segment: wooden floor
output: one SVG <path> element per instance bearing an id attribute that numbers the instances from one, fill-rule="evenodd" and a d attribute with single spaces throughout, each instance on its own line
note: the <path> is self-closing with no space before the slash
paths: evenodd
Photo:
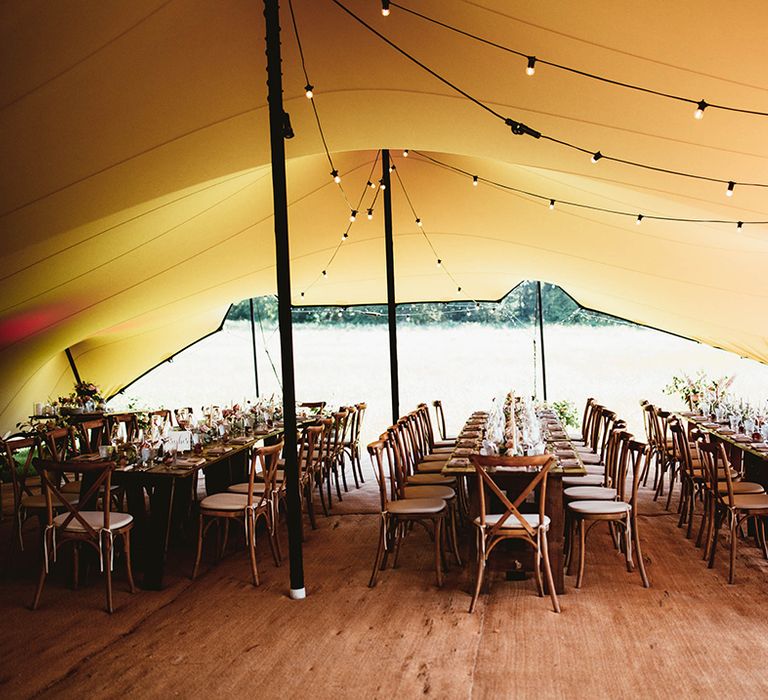
<path id="1" fill-rule="evenodd" d="M 707 570 L 695 548 L 676 527 L 676 519 L 644 495 L 641 533 L 652 589 L 642 589 L 638 574 L 628 574 L 604 531 L 591 534 L 585 586 L 577 592 L 570 577 L 560 616 L 535 594 L 533 582 L 494 581 L 490 597 L 482 598 L 474 615 L 467 614 L 472 567 L 450 571 L 442 591 L 434 587 L 427 536 L 417 531 L 406 541 L 399 569 L 384 571 L 375 590 L 367 587 L 378 528 L 375 484 L 369 480 L 364 489 L 347 494 L 337 517 L 321 518 L 318 531 L 308 532 L 305 553 L 307 600 L 296 602 L 287 598 L 288 566 L 274 567 L 262 537 L 259 559 L 263 582 L 259 589 L 251 587 L 246 556 L 239 548 L 217 563 L 208 558 L 202 575 L 193 583 L 188 577 L 192 562 L 191 549 L 175 552 L 166 590 L 128 594 L 122 572 L 117 572 L 114 615 L 103 612 L 103 584 L 98 574 L 86 589 L 69 591 L 62 571 L 48 581 L 39 611 L 29 611 L 35 576 L 35 552 L 27 551 L 18 565 L 3 572 L 0 588 L 0 697 L 193 697 L 435 698 L 756 697 L 768 695 L 768 617 L 762 609 L 768 601 L 768 565 L 753 546 L 742 545 L 735 586 L 726 585 L 725 557 L 720 557 L 714 570 Z M 10 533 L 8 516 L 0 526 L 3 546 Z M 31 522 L 27 549 L 33 550 L 34 535 Z"/>

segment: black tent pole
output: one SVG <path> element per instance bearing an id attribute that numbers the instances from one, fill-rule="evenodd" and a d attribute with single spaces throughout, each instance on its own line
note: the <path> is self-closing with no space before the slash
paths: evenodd
<path id="1" fill-rule="evenodd" d="M 284 449 L 287 516 L 290 574 L 290 598 L 301 599 L 306 596 L 303 567 L 301 505 L 298 480 L 297 438 L 292 327 L 292 307 L 285 162 L 284 127 L 285 119 L 283 107 L 281 64 L 279 12 L 278 0 L 265 0 L 267 75 L 275 236 L 278 303 L 278 312 L 281 346 L 284 432 Z"/>
<path id="2" fill-rule="evenodd" d="M 254 307 L 253 298 L 249 298 L 250 318 L 250 322 L 252 342 L 253 361 L 253 365 L 255 385 L 255 391 L 257 398 L 259 395 L 259 382 L 258 377 L 257 354 L 256 336 L 254 314 Z"/>
<path id="3" fill-rule="evenodd" d="M 542 299 L 542 291 L 541 282 L 537 280 L 537 302 L 538 316 L 540 336 L 541 356 L 543 398 L 546 403 L 547 400 L 547 390 L 546 367 L 544 336 L 544 325 Z"/>
<path id="4" fill-rule="evenodd" d="M 392 420 L 394 425 L 399 418 L 399 386 L 397 340 L 396 305 L 393 232 L 390 169 L 390 154 L 388 149 L 382 149 L 382 176 L 384 207 L 384 224 L 386 259 L 387 301 L 389 340 Z"/>

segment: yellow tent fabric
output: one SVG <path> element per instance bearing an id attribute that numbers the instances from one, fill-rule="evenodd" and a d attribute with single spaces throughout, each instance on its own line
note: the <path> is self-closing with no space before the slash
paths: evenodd
<path id="1" fill-rule="evenodd" d="M 69 391 L 73 380 L 64 352 L 69 347 L 82 376 L 112 392 L 219 325 L 230 301 L 275 291 L 262 3 L 251 0 L 145 0 L 35 4 L 19 0 L 0 7 L 0 218 L 0 432 L 30 412 L 32 402 Z M 287 143 L 294 304 L 381 303 L 385 298 L 381 197 L 369 222 L 364 214 L 375 192 L 365 187 L 380 148 L 390 148 L 398 171 L 393 183 L 398 301 L 500 298 L 523 278 L 558 283 L 584 305 L 768 362 L 765 310 L 768 227 L 650 221 L 561 206 L 480 183 L 429 162 L 422 154 L 486 179 L 554 199 L 643 214 L 738 221 L 768 220 L 766 189 L 738 186 L 730 199 L 722 185 L 599 161 L 556 144 L 512 134 L 508 127 L 397 53 L 328 0 L 295 0 L 294 7 L 316 103 L 343 189 L 334 184 L 309 102 L 286 1 L 282 11 L 285 104 L 297 136 Z M 345 5 L 417 58 L 499 112 L 547 134 L 621 158 L 738 182 L 768 182 L 768 118 L 706 109 L 703 120 L 693 120 L 693 105 L 617 87 L 539 65 L 534 76 L 526 76 L 524 59 L 456 35 L 396 8 L 385 19 L 374 0 L 344 0 Z M 555 1 L 432 0 L 411 4 L 421 12 L 525 53 L 608 77 L 715 103 L 768 110 L 764 37 L 768 8 L 764 3 Z M 343 244 L 340 237 L 362 194 L 361 213 Z"/>

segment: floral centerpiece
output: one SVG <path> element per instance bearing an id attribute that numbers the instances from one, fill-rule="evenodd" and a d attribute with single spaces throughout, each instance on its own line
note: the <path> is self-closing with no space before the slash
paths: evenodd
<path id="1" fill-rule="evenodd" d="M 73 413 L 101 411 L 105 409 L 105 400 L 96 384 L 85 382 L 79 382 L 74 386 L 74 391 L 67 396 L 61 397 L 52 405 L 55 407 L 60 407 L 62 413 Z"/>
<path id="2" fill-rule="evenodd" d="M 671 382 L 662 390 L 669 395 L 678 395 L 691 411 L 697 410 L 707 415 L 714 413 L 717 409 L 731 402 L 728 393 L 735 377 L 724 376 L 717 378 L 709 378 L 703 371 L 699 371 L 693 378 L 684 373 L 680 376 L 673 376 Z"/>

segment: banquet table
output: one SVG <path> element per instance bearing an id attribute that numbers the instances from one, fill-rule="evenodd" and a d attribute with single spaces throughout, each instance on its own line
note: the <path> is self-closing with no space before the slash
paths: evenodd
<path id="1" fill-rule="evenodd" d="M 547 537 L 552 571 L 557 594 L 565 593 L 563 559 L 564 512 L 562 476 L 585 476 L 586 471 L 577 450 L 573 448 L 570 438 L 554 412 L 543 408 L 536 413 L 546 428 L 547 452 L 555 456 L 558 464 L 549 471 L 544 511 L 551 520 Z M 470 496 L 470 518 L 474 519 L 479 511 L 475 468 L 469 459 L 472 454 L 479 454 L 484 435 L 487 416 L 484 412 L 474 412 L 458 436 L 456 446 L 442 471 L 443 474 L 465 479 Z M 509 578 L 523 571 L 533 571 L 533 557 L 529 550 L 513 540 L 497 546 L 498 554 L 489 560 L 489 568 L 505 570 Z M 493 474 L 494 480 L 510 499 L 514 499 L 530 480 L 529 474 L 512 471 L 498 471 Z M 488 576 L 483 586 L 488 586 Z"/>
<path id="2" fill-rule="evenodd" d="M 174 522 L 179 526 L 188 520 L 195 495 L 193 491 L 197 475 L 202 471 L 205 476 L 206 494 L 211 494 L 225 491 L 229 485 L 247 480 L 248 461 L 251 449 L 259 441 L 271 442 L 284 433 L 281 423 L 271 428 L 256 431 L 249 436 L 231 439 L 227 443 L 215 442 L 205 447 L 199 457 L 190 452 L 178 455 L 174 464 L 153 463 L 146 467 L 136 464 L 118 466 L 113 473 L 112 483 L 125 487 L 128 511 L 134 517 L 136 545 L 133 549 L 135 565 L 143 575 L 140 579 L 141 588 L 153 590 L 162 590 L 167 547 Z M 85 479 L 80 492 L 86 492 L 89 485 Z M 149 493 L 149 511 L 146 506 L 145 491 Z M 298 420 L 299 428 L 311 421 Z"/>

